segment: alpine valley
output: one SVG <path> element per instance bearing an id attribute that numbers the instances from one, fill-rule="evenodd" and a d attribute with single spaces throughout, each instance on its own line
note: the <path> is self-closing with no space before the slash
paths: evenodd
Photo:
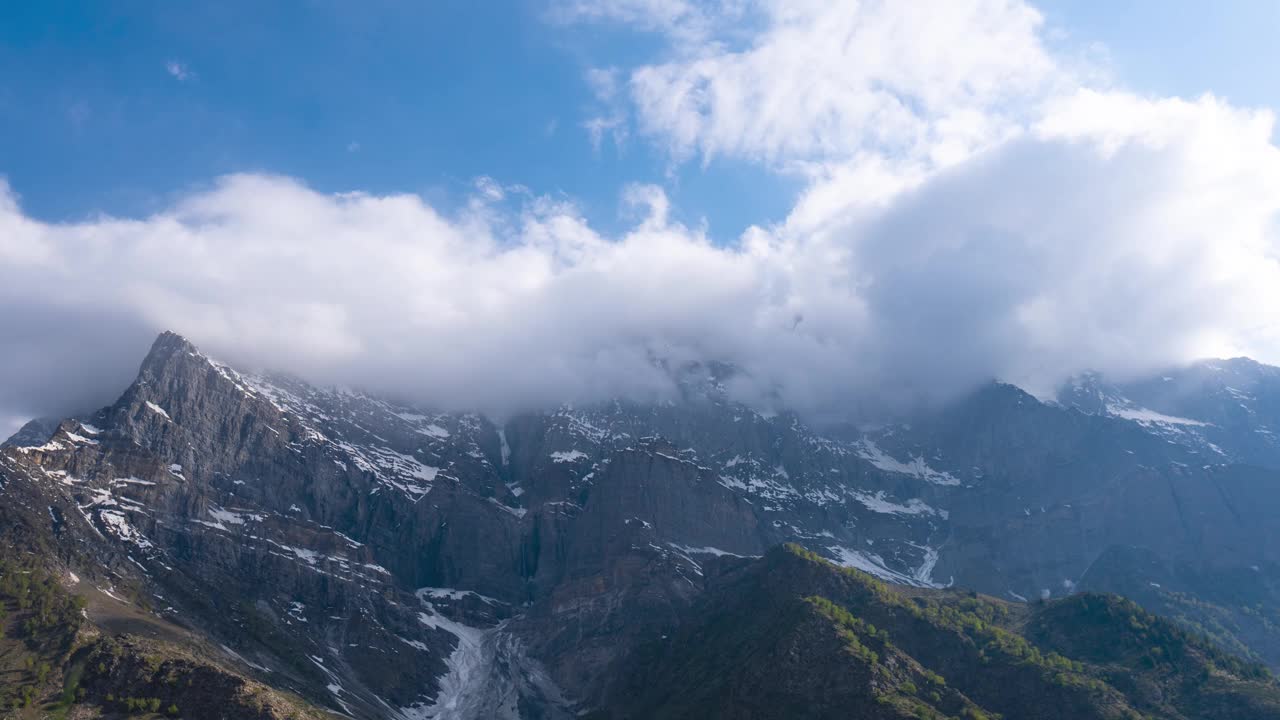
<path id="1" fill-rule="evenodd" d="M 32 422 L 0 448 L 0 700 L 8 717 L 360 718 L 428 719 L 691 718 L 1280 718 L 1280 538 L 1280 370 L 1244 359 L 1207 361 L 1127 382 L 1082 375 L 1050 400 L 995 382 L 906 423 L 814 426 L 792 412 L 752 409 L 725 390 L 734 368 L 715 364 L 670 369 L 678 399 L 647 404 L 621 400 L 492 420 L 480 414 L 444 413 L 222 364 L 174 333 L 164 333 L 146 356 L 136 379 L 110 407 L 62 420 Z"/>

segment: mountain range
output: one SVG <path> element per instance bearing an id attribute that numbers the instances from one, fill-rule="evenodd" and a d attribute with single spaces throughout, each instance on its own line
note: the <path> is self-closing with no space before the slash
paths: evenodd
<path id="1" fill-rule="evenodd" d="M 1040 399 L 1010 384 L 989 383 L 945 406 L 876 427 L 811 423 L 795 413 L 760 410 L 734 400 L 727 388 L 733 367 L 696 363 L 670 371 L 678 396 L 663 402 L 612 401 L 493 419 L 478 413 L 439 412 L 348 389 L 317 387 L 289 375 L 232 368 L 165 332 L 146 355 L 136 379 L 111 406 L 69 418 L 30 423 L 0 448 L 0 623 L 0 697 L 17 717 L 147 714 L 189 717 L 528 718 L 759 717 L 1280 718 L 1280 692 L 1270 674 L 1280 658 L 1280 370 L 1245 359 L 1207 361 L 1123 382 L 1087 373 Z"/>

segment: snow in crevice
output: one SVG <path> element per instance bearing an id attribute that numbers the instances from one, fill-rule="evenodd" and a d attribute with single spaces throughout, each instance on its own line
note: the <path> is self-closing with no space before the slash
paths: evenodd
<path id="1" fill-rule="evenodd" d="M 432 599 L 457 601 L 467 597 L 473 597 L 491 605 L 496 604 L 505 604 L 499 600 L 473 591 L 450 588 L 428 587 L 423 587 L 414 592 L 419 599 L 425 603 Z"/>
<path id="2" fill-rule="evenodd" d="M 879 491 L 874 494 L 858 491 L 849 491 L 850 496 L 870 510 L 877 513 L 899 515 L 933 515 L 946 519 L 950 516 L 948 511 L 935 508 L 916 498 L 909 499 L 904 503 L 897 503 L 887 499 L 885 491 Z"/>
<path id="3" fill-rule="evenodd" d="M 400 490 L 411 499 L 416 500 L 430 492 L 432 484 L 439 472 L 439 468 L 423 463 L 412 456 L 385 447 L 359 446 L 344 442 L 326 440 L 352 460 L 359 469 L 373 475 L 382 483 Z"/>
<path id="4" fill-rule="evenodd" d="M 503 503 L 496 498 L 488 498 L 489 502 L 499 509 L 518 518 L 523 518 L 528 512 L 527 508 L 515 507 L 510 506 Z"/>
<path id="5" fill-rule="evenodd" d="M 924 555 L 920 565 L 911 571 L 911 576 L 921 585 L 932 587 L 950 587 L 954 582 L 954 578 L 944 585 L 935 582 L 932 575 L 939 559 L 939 552 L 936 548 L 912 543 L 913 546 L 923 551 Z"/>
<path id="6" fill-rule="evenodd" d="M 422 434 L 439 439 L 446 439 L 451 436 L 449 431 L 437 424 L 431 423 L 417 431 Z"/>
<path id="7" fill-rule="evenodd" d="M 446 661 L 447 671 L 439 680 L 439 689 L 435 701 L 398 709 L 397 716 L 402 720 L 520 720 L 519 706 L 522 698 L 534 699 L 548 708 L 543 716 L 549 720 L 567 720 L 574 717 L 561 693 L 542 666 L 527 656 L 520 641 L 505 629 L 505 622 L 489 628 L 478 628 L 457 622 L 437 612 L 430 602 L 423 602 L 426 610 L 417 616 L 424 626 L 449 633 L 456 639 L 456 645 Z"/>
<path id="8" fill-rule="evenodd" d="M 908 475 L 937 485 L 952 486 L 960 485 L 960 480 L 948 472 L 936 470 L 927 465 L 922 456 L 913 456 L 906 462 L 900 461 L 887 454 L 870 439 L 864 438 L 856 442 L 856 451 L 859 456 L 879 469 L 893 473 Z"/>
<path id="9" fill-rule="evenodd" d="M 729 489 L 739 491 L 776 503 L 802 498 L 805 495 L 790 483 L 790 476 L 782 465 L 766 466 L 754 458 L 745 458 L 740 455 L 737 455 L 722 465 L 723 472 L 718 477 L 719 484 Z M 838 495 L 824 498 L 820 492 L 810 492 L 810 499 L 820 504 L 825 504 L 824 500 L 839 500 Z M 687 463 L 689 461 L 678 458 L 667 456 L 674 460 Z M 691 463 L 701 471 L 710 469 Z"/>
<path id="10" fill-rule="evenodd" d="M 1207 423 L 1188 418 L 1167 415 L 1148 409 L 1134 406 L 1127 403 L 1108 403 L 1105 410 L 1110 415 L 1135 422 L 1142 425 L 1187 426 L 1206 426 Z"/>
<path id="11" fill-rule="evenodd" d="M 392 415 L 410 424 L 413 431 L 419 434 L 438 439 L 447 439 L 451 437 L 451 433 L 445 428 L 433 421 L 438 417 L 408 412 L 391 412 Z"/>
<path id="12" fill-rule="evenodd" d="M 511 450 L 504 427 L 497 430 L 500 443 L 500 455 L 502 467 L 506 467 L 510 464 Z"/>
<path id="13" fill-rule="evenodd" d="M 149 549 L 153 547 L 152 543 L 128 521 L 124 513 L 118 510 L 106 509 L 100 509 L 97 514 L 109 532 L 121 540 L 143 549 Z"/>
<path id="14" fill-rule="evenodd" d="M 193 355 L 203 359 L 223 378 L 229 382 L 244 394 L 251 397 L 259 395 L 251 388 L 247 379 L 238 372 L 226 364 L 203 355 L 199 353 L 190 353 Z"/>
<path id="15" fill-rule="evenodd" d="M 65 449 L 66 446 L 59 442 L 51 439 L 50 441 L 38 446 L 22 446 L 15 448 L 20 452 L 25 454 L 30 451 L 45 452 L 53 452 Z"/>
<path id="16" fill-rule="evenodd" d="M 669 542 L 668 545 L 673 548 L 687 554 L 701 554 L 717 556 L 718 557 L 725 556 L 741 558 L 757 558 L 761 555 L 745 555 L 723 550 L 718 548 L 707 546 L 701 546 L 701 547 L 685 545 Z"/>
<path id="17" fill-rule="evenodd" d="M 157 414 L 161 416 L 166 420 L 171 421 L 172 419 L 167 411 L 155 403 L 150 401 L 146 401 L 145 406 Z"/>
<path id="18" fill-rule="evenodd" d="M 114 495 L 109 489 L 95 488 L 90 490 L 91 498 L 87 503 L 75 506 L 84 519 L 97 532 L 98 528 L 94 521 L 95 516 L 108 535 L 146 551 L 149 559 L 154 545 L 140 530 L 131 523 L 126 513 L 133 513 L 144 516 L 148 514 L 142 505 L 127 497 Z"/>
<path id="19" fill-rule="evenodd" d="M 394 442 L 374 432 L 364 423 L 364 414 L 371 413 L 394 430 L 414 433 L 436 440 L 447 440 L 452 437 L 444 415 L 425 415 L 406 411 L 391 404 L 348 389 L 326 390 L 296 387 L 289 379 L 256 375 L 243 377 L 250 386 L 283 414 L 297 419 L 302 442 L 328 446 L 333 462 L 346 469 L 352 465 L 360 471 L 373 475 L 379 484 L 394 488 L 416 502 L 429 493 L 441 468 L 420 461 L 415 455 L 430 456 L 421 446 L 414 447 L 412 455 L 409 446 L 393 447 Z M 343 438 L 350 431 L 356 442 L 349 442 Z"/>
<path id="20" fill-rule="evenodd" d="M 348 716 L 352 716 L 352 710 L 348 704 L 341 698 L 346 691 L 339 681 L 341 678 L 332 670 L 327 667 L 322 659 L 312 654 L 309 658 L 313 663 L 323 671 L 330 681 L 325 687 L 333 696 L 334 701 L 337 702 Z"/>
<path id="21" fill-rule="evenodd" d="M 920 566 L 905 572 L 895 570 L 889 567 L 882 557 L 875 553 L 856 550 L 842 546 L 829 546 L 827 549 L 832 555 L 837 564 L 865 572 L 883 580 L 899 584 L 918 587 L 944 587 L 932 581 L 932 573 L 938 558 L 938 551 L 925 547 L 925 558 Z"/>
<path id="22" fill-rule="evenodd" d="M 247 522 L 261 522 L 265 516 L 261 514 L 248 512 L 240 513 L 215 507 L 208 509 L 208 514 L 215 520 L 215 524 L 222 529 L 226 529 L 224 524 L 239 525 L 243 525 Z"/>
<path id="23" fill-rule="evenodd" d="M 599 427 L 589 420 L 586 414 L 577 412 L 567 406 L 562 408 L 552 417 L 565 421 L 567 425 L 564 429 L 581 438 L 597 444 L 603 443 L 611 437 L 611 433 L 607 430 Z"/>

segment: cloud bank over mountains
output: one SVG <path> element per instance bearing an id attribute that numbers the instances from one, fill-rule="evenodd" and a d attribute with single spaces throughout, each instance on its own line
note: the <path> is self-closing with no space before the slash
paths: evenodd
<path id="1" fill-rule="evenodd" d="M 1099 78 L 1102 73 L 1050 51 L 1038 12 L 1013 1 L 687 4 L 676 0 L 620 0 L 554 7 L 552 25 L 565 33 L 602 23 L 655 37 L 659 49 L 641 65 L 589 69 L 606 115 L 584 119 L 584 126 L 657 146 L 675 164 L 737 159 L 805 180 L 790 215 L 724 245 L 673 219 L 663 187 L 637 184 L 621 192 L 638 219 L 627 231 L 609 236 L 592 227 L 571 203 L 482 178 L 464 210 L 445 213 L 415 195 L 321 194 L 297 179 L 260 174 L 232 175 L 180 196 L 152 216 L 51 224 L 26 215 L 14 190 L 0 188 L 0 391 L 0 416 L 61 412 L 105 401 L 128 379 L 149 336 L 164 328 L 184 333 L 213 354 L 241 364 L 284 368 L 320 382 L 366 387 L 438 406 L 496 412 L 624 394 L 656 398 L 671 388 L 652 360 L 721 360 L 739 364 L 753 379 L 737 390 L 808 412 L 940 400 L 994 377 L 1041 390 L 1086 367 L 1125 375 L 1206 356 L 1243 355 L 1280 362 L 1280 159 L 1271 111 L 1238 108 L 1211 96 L 1189 99 L 1140 96 Z"/>

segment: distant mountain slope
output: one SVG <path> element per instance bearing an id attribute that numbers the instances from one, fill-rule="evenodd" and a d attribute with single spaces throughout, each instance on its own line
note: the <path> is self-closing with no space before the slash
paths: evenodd
<path id="1" fill-rule="evenodd" d="M 1080 588 L 1123 591 L 1237 652 L 1280 666 L 1280 470 L 1237 460 L 1229 442 L 1170 434 L 1164 425 L 1037 399 L 1010 385 L 993 384 L 912 423 L 856 431 L 815 428 L 793 414 L 762 412 L 732 400 L 726 388 L 733 368 L 695 365 L 671 370 L 679 395 L 662 403 L 612 402 L 523 414 L 499 424 L 481 415 L 409 407 L 348 389 L 323 389 L 280 374 L 243 372 L 213 360 L 176 334 L 159 336 L 132 383 L 112 406 L 31 432 L 0 449 L 0 542 L 76 573 L 85 591 L 187 631 L 222 667 L 357 718 L 564 718 L 610 704 L 633 649 L 676 631 L 719 572 L 786 541 L 899 585 L 921 588 L 970 587 L 1009 600 L 1063 597 Z"/>
<path id="2" fill-rule="evenodd" d="M 1262 720 L 1280 717 L 1280 687 L 1264 668 L 1243 662 L 1116 596 L 1085 594 L 1028 606 L 964 592 L 894 588 L 855 570 L 840 568 L 796 546 L 788 546 L 726 573 L 710 589 L 678 631 L 641 649 L 627 668 L 627 683 L 598 718 L 847 718 L 853 720 L 912 718 L 1034 718 L 1038 719 L 1149 718 L 1215 720 Z"/>
<path id="3" fill-rule="evenodd" d="M 1263 365 L 1247 358 L 1236 358 L 1228 360 L 1206 360 L 1185 367 L 1169 369 L 1151 376 L 1120 382 L 1092 373 L 1077 378 L 1063 387 L 1059 394 L 1059 402 L 1087 413 L 1122 418 L 1141 425 L 1173 442 L 1199 451 L 1211 462 L 1230 462 L 1280 468 L 1280 368 Z"/>
<path id="4" fill-rule="evenodd" d="M 26 446 L 39 445 L 49 440 L 57 428 L 59 420 L 50 418 L 37 418 L 27 422 L 11 436 L 2 442 L 0 442 L 0 446 L 10 445 L 15 446 Z"/>
<path id="5" fill-rule="evenodd" d="M 905 427 L 884 429 L 874 441 L 887 452 L 924 457 L 964 479 L 964 490 L 948 503 L 947 539 L 940 543 L 934 575 L 1008 599 L 1054 598 L 1083 588 L 1126 592 L 1163 611 L 1210 629 L 1228 645 L 1249 648 L 1273 667 L 1280 666 L 1280 522 L 1280 465 L 1252 465 L 1205 446 L 1201 438 L 1169 430 L 1167 426 L 1040 401 L 1010 385 L 991 385 L 934 415 Z M 1150 562 L 1116 565 L 1137 550 Z M 1192 603 L 1169 604 L 1176 595 L 1197 601 Z"/>

